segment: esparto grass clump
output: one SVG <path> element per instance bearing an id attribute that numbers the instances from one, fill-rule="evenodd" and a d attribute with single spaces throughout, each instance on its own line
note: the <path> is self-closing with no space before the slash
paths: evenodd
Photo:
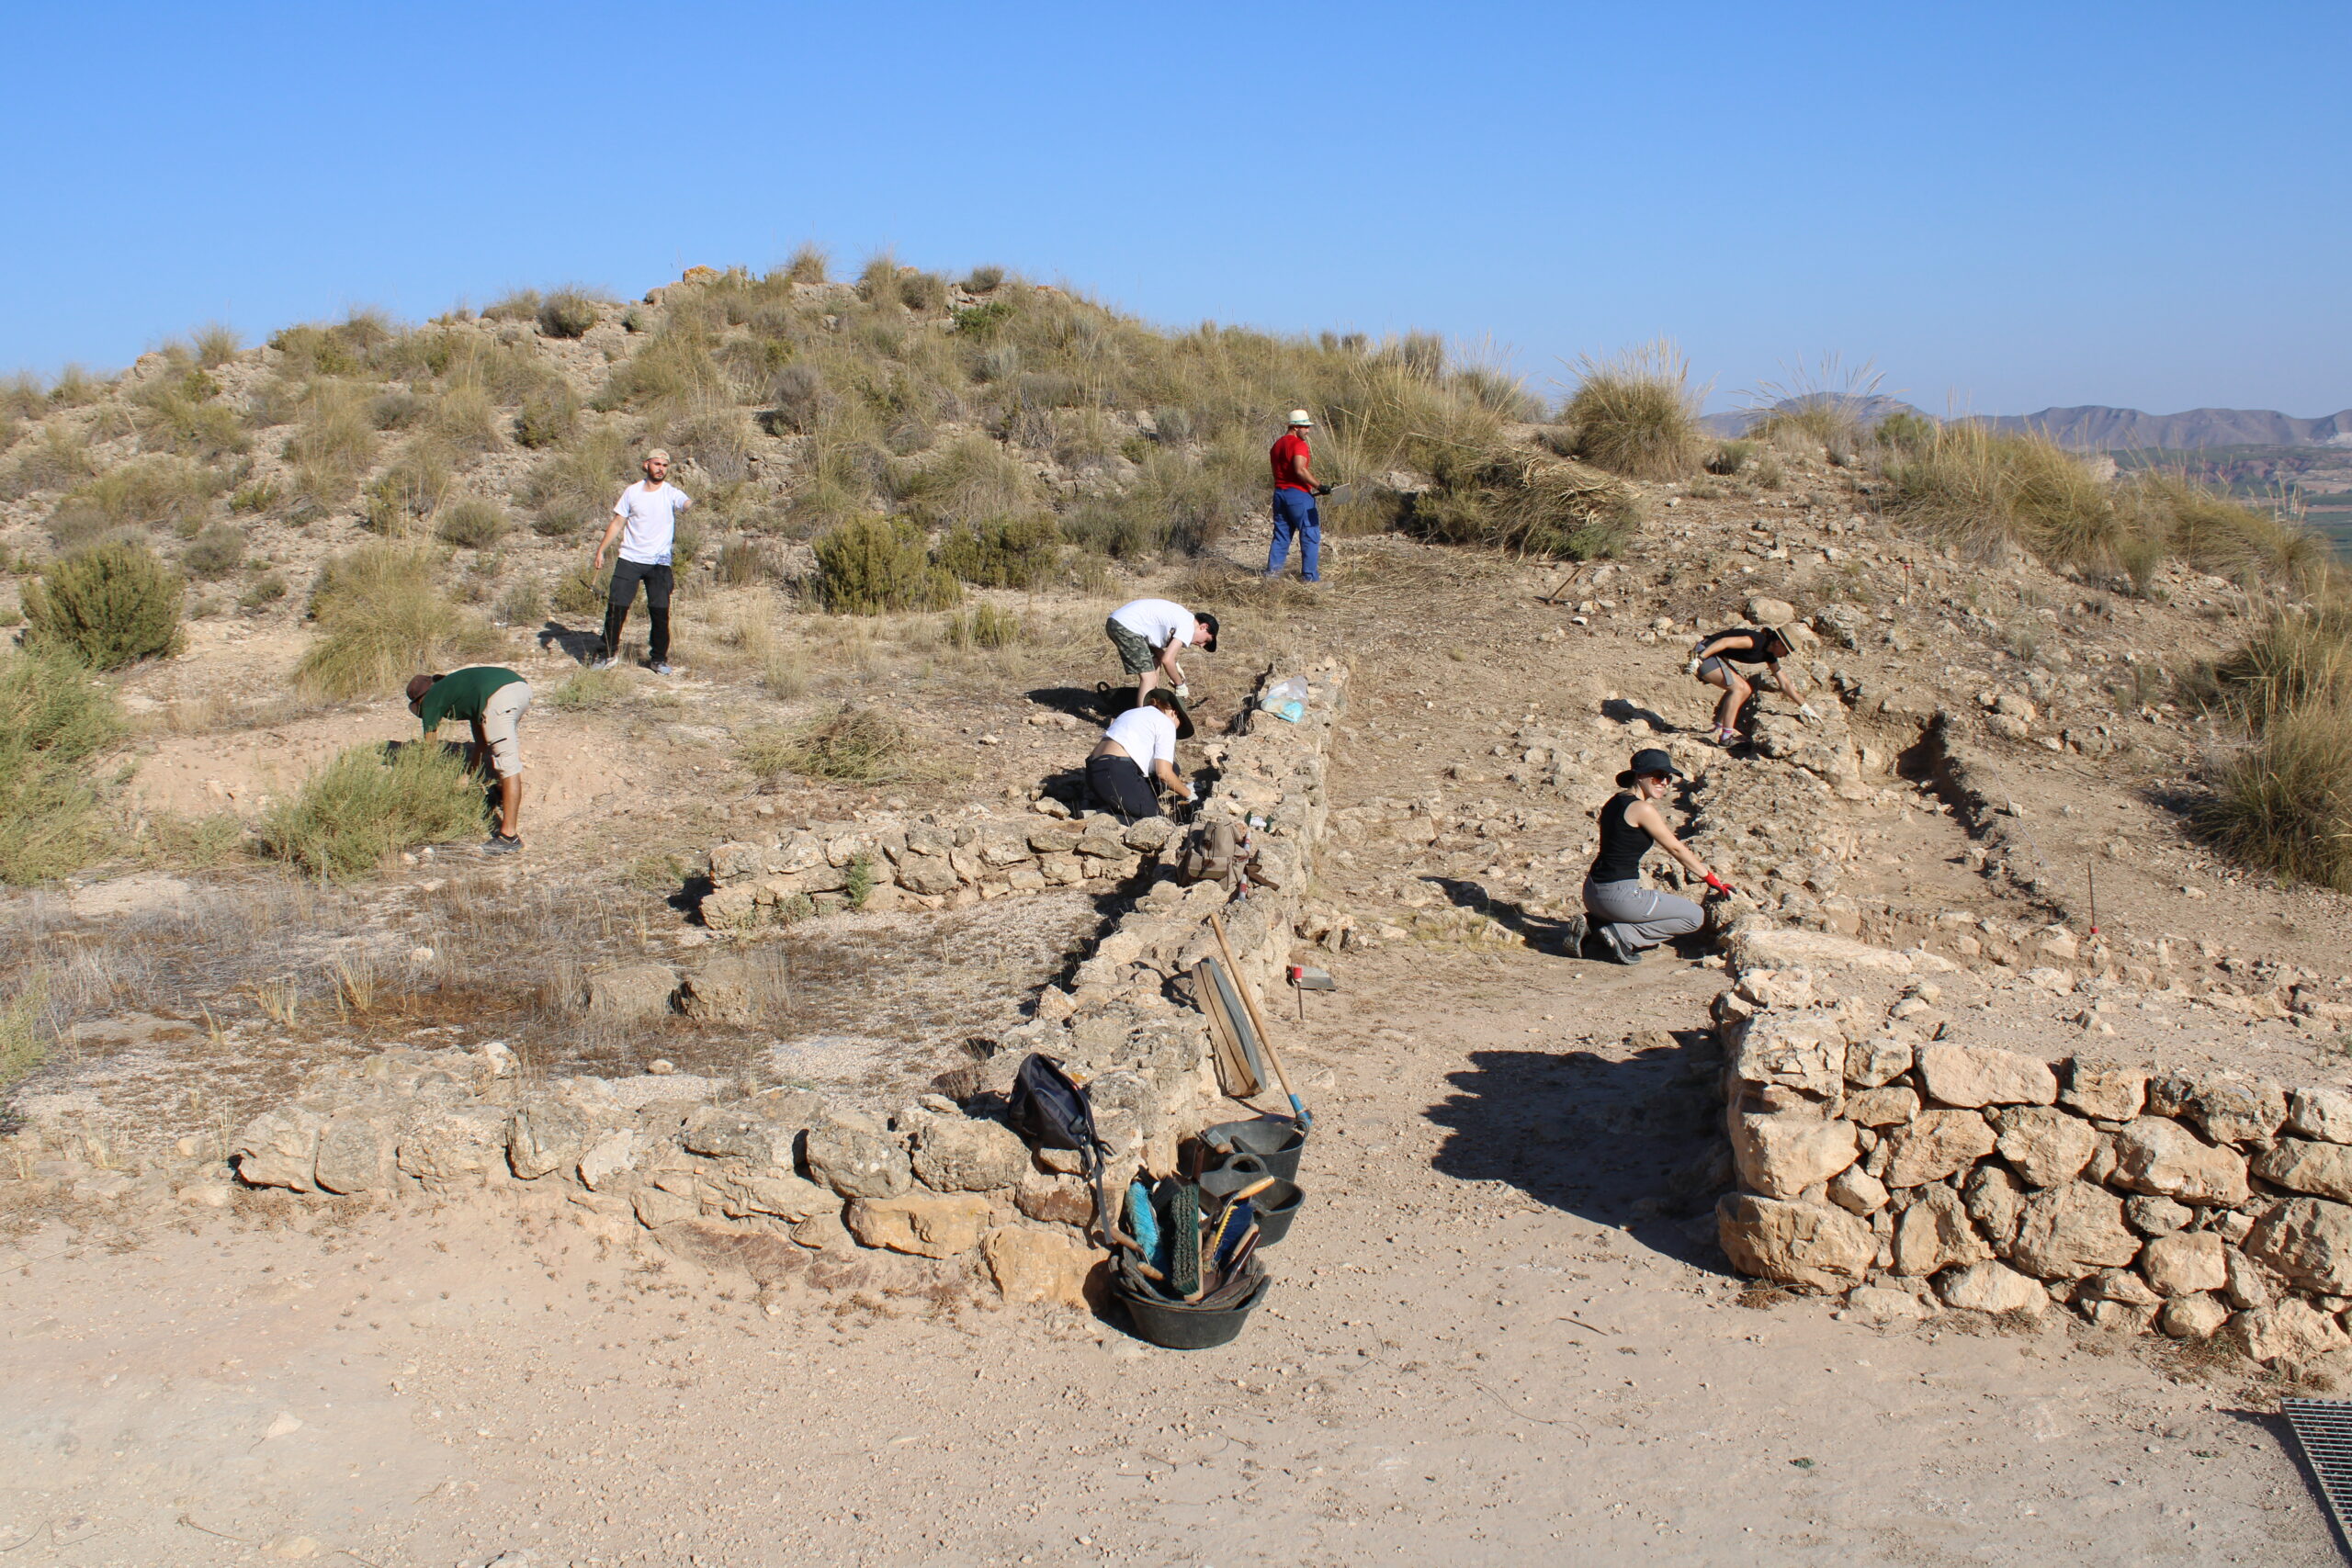
<path id="1" fill-rule="evenodd" d="M 297 682 L 321 695 L 339 699 L 397 689 L 412 675 L 495 652 L 497 637 L 481 621 L 459 609 L 436 585 L 437 563 L 430 550 L 383 543 L 366 545 L 328 560 L 310 601 L 319 636 L 296 666 Z"/>
<path id="2" fill-rule="evenodd" d="M 85 864 L 103 837 L 96 823 L 98 795 L 87 774 L 87 766 L 120 732 L 119 711 L 111 692 L 77 660 L 52 652 L 0 651 L 0 884 L 20 886 L 62 875 Z"/>
<path id="3" fill-rule="evenodd" d="M 741 761 L 765 784 L 788 773 L 808 777 L 854 784 L 881 784 L 911 778 L 917 772 L 913 742 L 902 725 L 878 709 L 844 705 L 831 716 L 786 732 L 753 735 L 741 749 Z"/>
<path id="4" fill-rule="evenodd" d="M 484 791 L 447 747 L 430 742 L 403 744 L 389 760 L 383 746 L 354 746 L 308 777 L 296 795 L 266 815 L 255 835 L 263 852 L 315 876 L 345 879 L 370 873 L 403 849 L 468 837 L 483 829 L 486 810 Z"/>
<path id="5" fill-rule="evenodd" d="M 1604 360 L 1587 356 L 1578 365 L 1578 384 L 1559 414 L 1572 456 L 1618 475 L 1667 483 L 1692 476 L 1713 446 L 1700 422 L 1700 398 L 1690 386 L 1688 361 L 1671 343 L 1661 339 Z"/>

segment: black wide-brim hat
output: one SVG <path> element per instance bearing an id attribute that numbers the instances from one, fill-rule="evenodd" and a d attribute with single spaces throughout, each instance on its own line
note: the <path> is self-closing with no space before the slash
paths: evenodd
<path id="1" fill-rule="evenodd" d="M 1674 765 L 1668 753 L 1661 749 L 1651 748 L 1638 750 L 1632 756 L 1628 769 L 1617 775 L 1616 783 L 1620 788 L 1628 786 L 1638 777 L 1658 775 L 1679 778 L 1689 777 Z"/>
<path id="2" fill-rule="evenodd" d="M 1173 706 L 1177 739 L 1191 739 L 1195 734 L 1195 727 L 1183 700 L 1168 685 L 1162 684 L 1154 688 L 1155 693 L 1163 694 Z M 1151 705 L 1143 698 L 1139 696 L 1135 705 L 1139 706 Z"/>

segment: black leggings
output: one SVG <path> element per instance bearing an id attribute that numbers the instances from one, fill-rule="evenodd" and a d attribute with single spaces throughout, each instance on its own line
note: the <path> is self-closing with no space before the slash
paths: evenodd
<path id="1" fill-rule="evenodd" d="M 1101 807 L 1128 821 L 1164 815 L 1143 771 L 1131 758 L 1104 756 L 1089 759 L 1085 773 L 1091 795 Z"/>
<path id="2" fill-rule="evenodd" d="M 669 604 L 673 581 L 673 568 L 666 564 L 649 564 L 622 560 L 616 561 L 610 585 L 603 638 L 605 656 L 617 657 L 622 629 L 640 581 L 644 585 L 650 625 L 649 657 L 650 663 L 665 663 L 669 649 Z"/>

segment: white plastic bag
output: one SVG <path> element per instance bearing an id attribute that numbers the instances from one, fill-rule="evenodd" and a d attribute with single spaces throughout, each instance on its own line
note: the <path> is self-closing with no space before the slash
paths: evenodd
<path id="1" fill-rule="evenodd" d="M 1258 705 L 1260 710 L 1294 723 L 1298 722 L 1303 716 L 1309 692 L 1308 683 L 1305 678 L 1296 676 L 1284 679 L 1271 685 L 1261 696 Z"/>

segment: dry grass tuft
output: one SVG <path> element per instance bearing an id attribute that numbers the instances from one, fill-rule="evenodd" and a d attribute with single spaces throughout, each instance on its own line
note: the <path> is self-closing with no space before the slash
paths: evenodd
<path id="1" fill-rule="evenodd" d="M 397 690 L 411 675 L 497 651 L 497 636 L 476 618 L 461 611 L 435 584 L 436 560 L 430 551 L 377 543 L 329 560 L 311 596 L 311 609 L 320 635 L 297 666 L 296 682 L 310 691 L 334 699 Z"/>
<path id="2" fill-rule="evenodd" d="M 2220 772 L 2211 798 L 2198 810 L 2199 825 L 2218 845 L 2238 859 L 2285 875 L 2352 895 L 2352 705 L 2340 701 L 2312 701 L 2275 715 L 2257 735 L 2252 745 Z"/>
<path id="3" fill-rule="evenodd" d="M 1561 423 L 1573 432 L 1571 450 L 1575 457 L 1626 477 L 1656 481 L 1679 480 L 1695 473 L 1713 445 L 1699 423 L 1700 397 L 1690 388 L 1688 361 L 1672 343 L 1660 339 L 1603 361 L 1588 356 L 1578 361 L 1578 386 L 1561 412 Z"/>
<path id="4" fill-rule="evenodd" d="M 845 705 L 831 716 L 787 732 L 763 732 L 745 740 L 740 757 L 765 786 L 786 773 L 845 783 L 877 784 L 906 780 L 926 771 L 918 767 L 912 740 L 902 725 L 879 710 Z"/>
<path id="5" fill-rule="evenodd" d="M 83 770 L 121 730 L 120 716 L 112 694 L 77 661 L 59 656 L 0 651 L 0 882 L 17 886 L 64 874 L 85 863 L 100 840 L 96 823 L 96 795 Z"/>
<path id="6" fill-rule="evenodd" d="M 396 852 L 418 845 L 453 840 L 481 830 L 485 813 L 483 790 L 444 747 L 429 743 L 405 744 L 388 761 L 384 746 L 352 746 L 306 780 L 298 795 L 268 813 L 256 833 L 262 852 L 318 876 L 345 879 L 375 870 Z"/>

